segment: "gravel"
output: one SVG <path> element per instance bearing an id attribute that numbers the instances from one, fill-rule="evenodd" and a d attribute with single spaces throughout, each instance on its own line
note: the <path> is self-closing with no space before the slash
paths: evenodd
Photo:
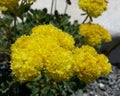
<path id="1" fill-rule="evenodd" d="M 100 78 L 96 80 L 92 83 L 86 86 L 87 87 L 83 90 L 80 90 L 78 91 L 74 94 L 71 96 L 120 96 L 120 68 L 116 66 L 113 65 L 112 67 L 112 71 L 108 76 L 104 77 L 100 77 Z"/>

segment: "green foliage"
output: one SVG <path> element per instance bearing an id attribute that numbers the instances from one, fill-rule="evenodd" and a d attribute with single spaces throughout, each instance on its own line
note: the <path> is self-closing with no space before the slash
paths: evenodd
<path id="1" fill-rule="evenodd" d="M 9 39 L 11 36 L 10 34 L 12 29 L 11 28 L 11 24 L 13 20 L 13 17 L 11 15 L 7 15 L 2 18 L 0 18 L 0 52 L 4 50 L 2 49 L 6 49 L 8 52 L 11 42 Z"/>
<path id="2" fill-rule="evenodd" d="M 27 13 L 24 17 L 27 19 L 21 23 L 17 24 L 18 33 L 19 32 L 23 33 L 21 34 L 25 33 L 30 32 L 30 28 L 29 30 L 23 30 L 23 28 L 21 27 L 32 28 L 33 26 L 47 24 L 52 24 L 61 29 L 64 30 L 64 31 L 69 33 L 73 35 L 73 36 L 77 34 L 78 34 L 78 29 L 79 25 L 77 20 L 72 23 L 74 24 L 71 24 L 70 20 L 70 16 L 66 14 L 59 14 L 58 11 L 54 11 L 56 12 L 53 14 L 49 14 L 47 13 L 47 9 L 39 10 L 35 9 L 37 10 L 30 9 L 32 10 L 29 10 L 28 15 Z M 27 32 L 21 32 L 22 31 L 26 31 Z"/>
<path id="3" fill-rule="evenodd" d="M 49 96 L 69 96 L 79 89 L 83 89 L 85 87 L 85 83 L 84 83 L 79 80 L 77 79 L 79 78 L 74 77 L 73 79 L 72 77 L 70 81 L 68 81 L 56 82 L 48 77 L 45 73 L 42 73 L 42 76 L 40 76 L 36 77 L 33 81 L 27 83 L 26 85 L 30 90 L 31 88 L 32 92 L 30 96 L 47 96 L 49 93 Z"/>

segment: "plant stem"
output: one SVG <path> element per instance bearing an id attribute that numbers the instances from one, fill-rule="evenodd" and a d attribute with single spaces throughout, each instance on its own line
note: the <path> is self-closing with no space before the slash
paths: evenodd
<path id="1" fill-rule="evenodd" d="M 52 14 L 54 2 L 54 0 L 52 0 L 51 6 L 51 10 L 50 14 Z"/>
<path id="2" fill-rule="evenodd" d="M 55 10 L 57 10 L 57 0 L 55 0 Z"/>
<path id="3" fill-rule="evenodd" d="M 14 27 L 13 25 L 14 30 L 12 35 L 13 35 L 14 38 L 17 30 L 17 18 L 15 14 L 14 16 Z M 12 39 L 12 44 L 14 42 Z"/>
<path id="4" fill-rule="evenodd" d="M 89 16 L 90 15 L 87 15 L 82 23 L 83 25 L 85 23 Z"/>
<path id="5" fill-rule="evenodd" d="M 66 14 L 68 6 L 68 3 L 66 1 L 65 11 L 64 9 L 64 14 Z"/>
<path id="6" fill-rule="evenodd" d="M 12 35 L 11 26 L 10 25 L 12 24 L 9 24 L 6 31 L 5 36 L 8 43 L 7 46 L 9 49 L 12 43 Z"/>

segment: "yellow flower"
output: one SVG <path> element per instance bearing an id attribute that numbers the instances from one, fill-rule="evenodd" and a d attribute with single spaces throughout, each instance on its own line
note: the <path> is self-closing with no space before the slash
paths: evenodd
<path id="1" fill-rule="evenodd" d="M 73 36 L 69 34 L 65 32 L 64 32 L 60 29 L 57 28 L 50 24 L 51 25 L 40 25 L 36 27 L 35 26 L 32 30 L 32 35 L 37 36 L 44 36 L 46 38 L 51 37 L 56 41 L 58 42 L 59 46 L 60 46 L 67 49 L 72 49 L 76 46 L 74 46 L 75 42 L 73 37 L 71 37 Z"/>
<path id="2" fill-rule="evenodd" d="M 107 31 L 109 30 L 107 30 L 101 26 L 97 24 L 93 24 L 87 23 L 85 24 L 81 24 L 79 28 L 80 31 L 79 32 L 80 35 L 85 37 L 86 39 L 86 43 L 92 46 L 95 46 L 101 44 L 103 42 L 107 42 L 111 41 L 111 37 L 109 32 Z"/>
<path id="3" fill-rule="evenodd" d="M 69 78 L 73 76 L 74 72 L 74 68 L 73 63 L 74 65 L 74 60 L 72 52 L 68 50 L 62 48 L 58 48 L 57 51 L 54 52 L 50 54 L 47 58 L 45 67 L 46 71 L 46 72 L 48 75 L 50 77 L 57 82 L 65 80 L 69 80 Z"/>
<path id="4" fill-rule="evenodd" d="M 23 36 L 19 38 L 18 38 L 16 42 L 12 45 L 11 50 L 12 54 L 11 55 L 11 66 L 12 72 L 20 82 L 23 82 L 33 80 L 35 76 L 38 76 L 36 75 L 40 74 L 40 70 L 42 69 L 43 65 L 42 57 L 39 55 L 37 46 L 36 41 L 34 41 L 30 38 L 32 37 L 27 36 Z"/>
<path id="5" fill-rule="evenodd" d="M 81 48 L 77 48 L 77 50 L 76 50 L 74 55 L 75 57 L 76 65 L 78 69 L 77 68 L 78 74 L 77 73 L 78 77 L 78 78 L 86 83 L 89 83 L 98 78 L 101 74 L 101 67 L 98 66 L 97 61 L 96 54 L 97 56 L 97 54 L 94 48 L 86 45 L 87 46 L 82 46 Z"/>
<path id="6" fill-rule="evenodd" d="M 93 81 L 101 76 L 109 74 L 109 73 L 111 70 L 111 66 L 109 62 L 108 61 L 107 57 L 106 57 L 102 55 L 97 54 L 96 50 L 92 47 L 87 45 L 84 45 L 80 48 L 76 48 L 74 51 L 74 56 L 76 64 L 77 70 L 76 70 L 78 78 L 82 81 L 86 82 L 84 83 L 89 83 Z M 107 68 L 108 66 L 108 70 Z"/>
<path id="7" fill-rule="evenodd" d="M 32 29 L 32 34 L 29 36 L 23 36 L 19 37 L 13 45 L 12 43 L 11 52 L 11 66 L 12 74 L 16 77 L 18 81 L 23 82 L 30 81 L 34 79 L 37 76 L 41 74 L 41 70 L 44 69 L 45 73 L 51 78 L 57 82 L 64 80 L 68 80 L 75 74 L 73 73 L 77 73 L 78 78 L 86 83 L 89 83 L 101 76 L 104 76 L 108 74 L 111 70 L 111 66 L 106 56 L 102 55 L 103 54 L 99 55 L 94 48 L 89 46 L 90 45 L 85 45 L 80 48 L 75 47 L 74 45 L 74 41 L 73 37 L 59 29 L 51 25 L 39 25 L 41 26 L 37 26 Z"/>
<path id="8" fill-rule="evenodd" d="M 2 11 L 6 11 L 8 9 L 4 6 L 0 6 L 0 10 Z"/>
<path id="9" fill-rule="evenodd" d="M 32 33 L 31 36 L 38 38 L 47 38 L 46 40 L 47 40 L 45 44 L 47 45 L 47 47 L 43 47 L 45 48 L 42 50 L 47 50 L 44 52 L 46 52 L 44 56 L 45 62 L 45 66 L 46 72 L 50 77 L 56 81 L 67 80 L 72 76 L 73 72 L 73 70 L 72 65 L 74 61 L 73 59 L 72 52 L 69 50 L 71 50 L 75 47 L 74 44 L 75 43 L 73 37 L 67 33 L 66 33 L 61 30 L 57 28 L 52 25 L 39 25 L 41 26 L 37 26 L 32 29 Z M 54 41 L 49 41 L 48 38 L 50 38 L 52 39 L 49 39 Z M 44 44 L 42 45 L 40 46 L 44 46 Z"/>
<path id="10" fill-rule="evenodd" d="M 15 9 L 14 8 L 19 6 L 19 1 L 22 1 L 20 0 L 0 0 L 0 10 L 2 11 L 6 11 L 11 9 Z M 37 0 L 21 0 L 25 3 L 33 3 Z"/>
<path id="11" fill-rule="evenodd" d="M 101 72 L 101 76 L 105 76 L 109 74 L 111 72 L 112 68 L 111 63 L 110 65 L 108 58 L 103 54 L 99 54 L 101 55 L 98 55 L 97 59 L 98 57 L 98 64 L 100 64 L 102 71 Z"/>
<path id="12" fill-rule="evenodd" d="M 11 50 L 12 55 L 11 56 L 11 66 L 12 72 L 20 82 L 23 82 L 32 80 L 39 74 L 43 67 L 44 66 L 48 75 L 52 78 L 57 81 L 60 81 L 64 79 L 68 79 L 72 76 L 73 72 L 72 65 L 74 61 L 72 54 L 72 50 L 74 46 L 74 40 L 72 36 L 55 27 L 51 25 L 39 25 L 41 26 L 34 27 L 32 30 L 32 34 L 29 36 L 23 36 L 17 39 L 15 43 L 12 45 Z M 56 72 L 55 70 L 56 68 Z"/>
<path id="13" fill-rule="evenodd" d="M 78 7 L 82 9 L 82 10 L 86 12 L 91 16 L 96 18 L 97 17 L 101 15 L 101 13 L 107 9 L 107 2 L 104 1 L 106 0 L 79 0 L 78 5 L 80 6 Z"/>
<path id="14" fill-rule="evenodd" d="M 0 8 L 0 10 L 5 11 L 10 8 L 14 8 L 14 7 L 18 6 L 18 4 L 19 0 L 0 0 L 0 7 L 3 7 L 1 8 L 3 9 Z"/>

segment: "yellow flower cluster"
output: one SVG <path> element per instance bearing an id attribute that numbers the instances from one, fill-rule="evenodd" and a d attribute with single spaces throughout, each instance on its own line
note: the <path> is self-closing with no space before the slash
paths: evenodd
<path id="1" fill-rule="evenodd" d="M 7 11 L 8 9 L 12 9 L 13 7 L 13 9 L 19 5 L 19 3 L 21 0 L 4 0 L 0 0 L 0 10 L 3 11 Z M 22 1 L 22 2 L 27 3 L 32 3 L 36 1 L 37 0 L 22 0 Z"/>
<path id="2" fill-rule="evenodd" d="M 110 74 L 108 73 L 112 70 L 111 65 L 112 64 L 108 63 L 109 61 L 107 57 L 103 54 L 100 54 L 100 56 L 99 54 L 97 58 L 100 59 L 98 61 L 98 65 L 99 63 L 102 69 L 101 76 L 107 76 L 105 75 Z"/>
<path id="3" fill-rule="evenodd" d="M 86 83 L 88 83 L 94 80 L 100 76 L 109 74 L 111 70 L 111 66 L 106 56 L 102 55 L 98 55 L 94 48 L 87 45 L 80 48 L 75 47 L 74 44 L 75 43 L 73 37 L 70 35 L 57 28 L 52 25 L 41 25 L 34 27 L 30 36 L 23 36 L 17 39 L 15 43 L 13 45 L 12 43 L 11 52 L 11 66 L 12 74 L 14 74 L 19 81 L 22 82 L 33 80 L 37 75 L 41 74 L 41 70 L 44 69 L 44 72 L 51 78 L 57 82 L 64 80 L 69 80 L 76 72 L 77 74 L 79 79 L 85 82 Z"/>
<path id="4" fill-rule="evenodd" d="M 14 7 L 18 6 L 18 4 L 19 0 L 0 0 L 0 10 L 5 11 L 10 8 L 14 8 Z"/>
<path id="5" fill-rule="evenodd" d="M 6 11 L 7 9 L 5 6 L 1 5 L 0 6 L 0 10 L 2 11 Z"/>
<path id="6" fill-rule="evenodd" d="M 36 41 L 38 40 L 33 40 L 35 39 L 29 36 L 23 36 L 18 39 L 17 40 L 12 46 L 11 49 L 12 52 L 11 57 L 11 66 L 12 72 L 16 77 L 19 81 L 24 82 L 28 80 L 30 80 L 34 78 L 36 76 L 40 74 L 40 70 L 42 69 L 43 65 L 43 63 L 42 65 L 43 61 L 41 57 L 38 52 L 38 46 L 39 48 L 41 47 L 36 44 L 37 43 Z"/>
<path id="7" fill-rule="evenodd" d="M 86 12 L 91 16 L 96 18 L 97 17 L 101 15 L 101 13 L 107 9 L 107 2 L 104 0 L 79 0 L 78 5 L 79 5 L 79 9 L 80 8 L 84 11 Z"/>
<path id="8" fill-rule="evenodd" d="M 72 65 L 74 61 L 72 57 L 71 49 L 74 48 L 74 40 L 72 36 L 53 26 L 51 25 L 42 25 L 40 26 L 34 27 L 32 30 L 32 34 L 29 36 L 23 36 L 17 39 L 15 43 L 12 45 L 11 49 L 12 53 L 11 60 L 11 65 L 12 73 L 17 77 L 19 81 L 23 82 L 31 80 L 40 73 L 40 72 L 44 65 L 45 66 L 45 70 L 51 77 L 57 81 L 65 79 L 67 79 L 71 76 L 73 72 L 72 71 L 73 69 Z"/>
<path id="9" fill-rule="evenodd" d="M 92 46 L 95 46 L 102 43 L 103 42 L 107 42 L 111 41 L 111 36 L 109 32 L 104 28 L 101 26 L 97 24 L 85 23 L 87 24 L 81 24 L 79 28 L 80 31 L 79 32 L 80 35 L 85 37 L 86 39 L 86 43 Z"/>
<path id="10" fill-rule="evenodd" d="M 108 74 L 111 70 L 111 65 L 108 61 L 107 57 L 105 55 L 101 54 L 102 55 L 97 54 L 96 50 L 92 47 L 88 45 L 84 45 L 80 48 L 76 48 L 74 51 L 75 55 L 74 53 L 76 65 L 78 69 L 77 70 L 77 74 L 78 78 L 86 83 L 89 83 L 101 76 L 104 76 Z"/>
<path id="11" fill-rule="evenodd" d="M 68 50 L 62 48 L 58 48 L 58 49 L 57 51 L 53 53 L 48 56 L 46 66 L 45 64 L 46 72 L 52 79 L 53 79 L 58 82 L 64 80 L 69 80 L 69 78 L 73 76 L 74 72 L 74 60 L 72 52 Z"/>
<path id="12" fill-rule="evenodd" d="M 33 28 L 32 31 L 32 35 L 37 36 L 41 36 L 47 38 L 53 37 L 51 38 L 54 39 L 54 43 L 56 41 L 59 45 L 59 46 L 64 48 L 67 49 L 73 49 L 74 47 L 75 42 L 71 34 L 70 36 L 68 33 L 64 32 L 61 30 L 57 28 L 52 25 L 44 25 L 46 26 L 42 25 L 44 26 L 40 25 L 38 26 Z"/>

